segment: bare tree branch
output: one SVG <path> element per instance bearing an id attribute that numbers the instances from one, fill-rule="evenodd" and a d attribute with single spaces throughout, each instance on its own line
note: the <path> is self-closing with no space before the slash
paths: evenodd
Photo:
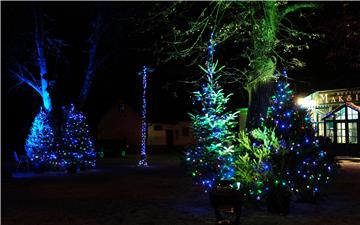
<path id="1" fill-rule="evenodd" d="M 28 79 L 24 73 L 23 68 L 26 68 L 23 66 L 18 66 L 18 72 L 13 71 L 15 70 L 10 70 L 11 73 L 20 81 L 25 83 L 35 90 L 40 96 L 42 96 L 42 92 L 40 87 L 34 82 Z M 26 71 L 28 71 L 27 68 Z M 32 74 L 31 76 L 33 77 Z"/>

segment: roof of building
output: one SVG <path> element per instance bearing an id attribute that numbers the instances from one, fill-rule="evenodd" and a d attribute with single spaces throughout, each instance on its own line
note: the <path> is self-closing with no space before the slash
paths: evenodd
<path id="1" fill-rule="evenodd" d="M 360 106 L 356 105 L 353 103 L 349 102 L 345 102 L 345 103 L 337 107 L 333 110 L 327 113 L 327 115 L 322 119 L 325 119 L 331 116 L 338 111 L 343 108 L 347 106 L 348 107 L 352 108 L 352 109 L 357 111 L 360 112 Z"/>

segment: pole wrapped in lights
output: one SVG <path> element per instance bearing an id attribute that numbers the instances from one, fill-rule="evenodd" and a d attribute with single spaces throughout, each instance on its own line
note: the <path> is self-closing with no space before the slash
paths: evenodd
<path id="1" fill-rule="evenodd" d="M 148 166 L 147 155 L 147 134 L 148 130 L 147 119 L 147 101 L 146 97 L 147 85 L 147 73 L 150 73 L 154 71 L 154 69 L 150 69 L 145 66 L 147 65 L 144 65 L 142 70 L 138 74 L 142 76 L 143 91 L 142 98 L 142 111 L 141 132 L 141 146 L 140 160 L 138 164 L 140 166 L 146 167 Z"/>

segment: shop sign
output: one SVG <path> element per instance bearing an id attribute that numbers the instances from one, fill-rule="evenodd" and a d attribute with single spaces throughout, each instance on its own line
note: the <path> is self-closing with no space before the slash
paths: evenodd
<path id="1" fill-rule="evenodd" d="M 315 94 L 314 98 L 316 102 L 317 105 L 339 104 L 347 102 L 359 103 L 360 101 L 360 89 L 352 90 L 342 89 L 340 90 L 321 92 L 313 93 Z"/>

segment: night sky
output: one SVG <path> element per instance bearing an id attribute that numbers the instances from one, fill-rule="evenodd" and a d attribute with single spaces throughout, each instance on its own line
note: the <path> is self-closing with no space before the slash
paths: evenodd
<path id="1" fill-rule="evenodd" d="M 45 15 L 45 26 L 49 36 L 63 40 L 66 44 L 58 61 L 49 60 L 48 70 L 55 80 L 60 104 L 66 105 L 78 96 L 87 64 L 87 55 L 85 51 L 88 46 L 86 40 L 91 33 L 90 24 L 96 13 L 96 9 L 100 7 L 103 14 L 104 26 L 105 30 L 100 41 L 97 57 L 103 62 L 99 65 L 88 102 L 84 110 L 89 117 L 91 126 L 95 129 L 98 121 L 106 110 L 121 98 L 137 110 L 141 108 L 141 78 L 136 74 L 144 64 L 155 68 L 155 72 L 149 75 L 149 115 L 152 121 L 168 122 L 186 119 L 187 112 L 191 109 L 189 92 L 193 88 L 176 82 L 190 76 L 198 76 L 200 71 L 196 65 L 188 67 L 186 60 L 157 65 L 157 58 L 152 53 L 159 49 L 151 49 L 160 37 L 162 30 L 139 32 L 138 21 L 144 20 L 155 2 L 104 2 L 100 3 L 88 2 L 34 2 L 40 6 Z M 307 94 L 319 90 L 353 87 L 360 87 L 360 2 L 326 2 L 313 16 L 302 23 L 305 30 L 324 34 L 322 40 L 310 42 L 310 49 L 301 53 L 300 57 L 304 59 L 307 65 L 304 69 L 287 72 L 296 85 L 298 92 Z M 11 76 L 9 70 L 14 67 L 16 60 L 23 62 L 31 60 L 28 56 L 34 53 L 34 26 L 31 8 L 32 4 L 28 2 L 1 2 L 2 14 L 2 74 L 1 78 L 2 88 L 2 149 L 22 148 L 34 117 L 42 104 L 40 96 L 25 85 L 17 85 L 18 81 Z M 225 92 L 234 92 L 234 97 L 231 101 L 232 108 L 245 107 L 247 103 L 246 95 L 241 87 L 225 86 Z M 218 57 L 221 63 L 221 54 Z"/>

